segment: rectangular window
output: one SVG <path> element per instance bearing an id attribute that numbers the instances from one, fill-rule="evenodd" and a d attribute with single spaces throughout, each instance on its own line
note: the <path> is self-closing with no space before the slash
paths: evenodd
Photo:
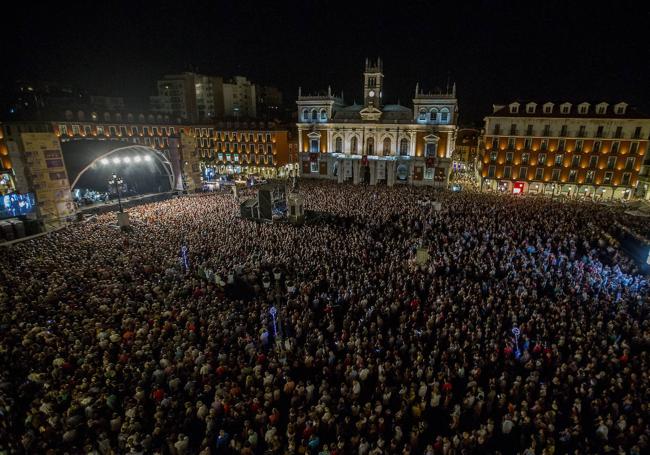
<path id="1" fill-rule="evenodd" d="M 601 145 L 601 141 L 595 141 L 593 147 L 593 153 L 599 153 L 600 151 Z"/>
<path id="2" fill-rule="evenodd" d="M 139 134 L 138 127 L 136 126 L 135 126 L 131 127 L 132 136 L 133 135 L 137 135 Z"/>
<path id="3" fill-rule="evenodd" d="M 61 135 L 67 135 L 67 125 L 63 124 L 60 124 L 59 127 L 59 131 Z"/>
<path id="4" fill-rule="evenodd" d="M 573 169 L 569 171 L 569 176 L 568 181 L 572 183 L 576 181 L 577 172 L 578 171 Z"/>
<path id="5" fill-rule="evenodd" d="M 531 149 L 532 145 L 532 139 L 530 138 L 526 138 L 525 141 L 524 145 L 524 149 L 529 150 Z"/>
<path id="6" fill-rule="evenodd" d="M 538 156 L 538 162 L 540 165 L 544 165 L 546 162 L 546 157 L 547 157 L 545 153 L 540 153 Z"/>
<path id="7" fill-rule="evenodd" d="M 97 134 L 98 135 L 102 135 L 104 134 L 104 130 L 103 126 L 97 126 L 96 130 Z"/>
<path id="8" fill-rule="evenodd" d="M 528 153 L 522 153 L 521 158 L 521 160 L 522 164 L 527 165 L 529 161 L 529 158 L 530 154 Z"/>
<path id="9" fill-rule="evenodd" d="M 495 124 L 494 127 L 494 133 L 492 134 L 499 135 L 500 133 L 500 124 Z"/>
<path id="10" fill-rule="evenodd" d="M 543 150 L 547 150 L 548 148 L 548 139 L 543 139 L 541 140 L 540 149 Z"/>
<path id="11" fill-rule="evenodd" d="M 534 125 L 530 124 L 528 125 L 527 126 L 526 135 L 531 136 L 533 135 L 533 126 Z"/>
<path id="12" fill-rule="evenodd" d="M 238 143 L 234 143 L 233 146 L 233 153 L 238 153 L 239 151 L 239 145 Z"/>
<path id="13" fill-rule="evenodd" d="M 223 153 L 218 153 L 217 156 L 218 154 L 218 159 L 219 161 L 223 161 L 224 155 Z"/>
<path id="14" fill-rule="evenodd" d="M 617 154 L 619 150 L 620 144 L 618 141 L 612 143 L 611 153 Z"/>
<path id="15" fill-rule="evenodd" d="M 504 169 L 504 178 L 507 179 L 511 178 L 511 166 L 505 166 Z"/>
<path id="16" fill-rule="evenodd" d="M 239 156 L 238 154 L 234 154 L 233 156 L 234 158 L 234 162 L 238 163 L 239 161 Z"/>
<path id="17" fill-rule="evenodd" d="M 607 169 L 612 170 L 615 168 L 616 161 L 616 157 L 610 156 L 607 161 Z"/>
<path id="18" fill-rule="evenodd" d="M 267 133 L 266 136 L 266 142 L 271 142 L 271 134 Z"/>
<path id="19" fill-rule="evenodd" d="M 494 178 L 495 176 L 495 172 L 496 166 L 492 165 L 491 164 L 488 168 L 488 177 L 490 178 Z"/>
<path id="20" fill-rule="evenodd" d="M 493 150 L 490 154 L 490 161 L 492 162 L 496 162 L 498 154 L 498 152 L 494 151 Z"/>
<path id="21" fill-rule="evenodd" d="M 553 169 L 552 174 L 552 180 L 554 181 L 558 181 L 560 178 L 560 169 Z"/>
<path id="22" fill-rule="evenodd" d="M 566 140 L 564 139 L 560 139 L 558 142 L 558 151 L 564 151 L 566 143 Z"/>
<path id="23" fill-rule="evenodd" d="M 593 183 L 594 179 L 595 172 L 594 170 L 590 170 L 586 172 L 585 181 L 585 183 Z"/>
<path id="24" fill-rule="evenodd" d="M 272 153 L 272 146 L 273 145 L 269 144 L 267 146 L 267 153 L 270 154 Z"/>
<path id="25" fill-rule="evenodd" d="M 79 135 L 80 132 L 79 125 L 72 125 L 72 131 L 73 135 Z M 115 127 L 110 127 L 113 128 Z"/>
<path id="26" fill-rule="evenodd" d="M 583 140 L 577 140 L 575 146 L 575 152 L 582 152 L 583 148 Z"/>
<path id="27" fill-rule="evenodd" d="M 613 173 L 611 172 L 605 172 L 603 182 L 603 184 L 611 184 Z"/>
<path id="28" fill-rule="evenodd" d="M 499 139 L 496 137 L 495 136 L 492 140 L 492 149 L 496 150 L 497 149 L 499 148 Z"/>
<path id="29" fill-rule="evenodd" d="M 550 134 L 550 125 L 548 124 L 544 126 L 543 135 L 544 136 L 549 136 Z"/>
<path id="30" fill-rule="evenodd" d="M 637 154 L 638 150 L 638 145 L 640 145 L 636 142 L 635 142 L 631 144 L 630 149 L 630 153 L 633 154 Z"/>
<path id="31" fill-rule="evenodd" d="M 597 167 L 598 161 L 598 157 L 596 156 L 591 156 L 590 159 L 589 164 L 589 168 L 594 169 Z"/>
<path id="32" fill-rule="evenodd" d="M 563 161 L 563 155 L 561 154 L 556 154 L 555 157 L 554 164 L 557 166 L 561 166 Z"/>
<path id="33" fill-rule="evenodd" d="M 574 155 L 572 158 L 572 167 L 576 168 L 579 167 L 580 163 L 580 158 L 582 158 L 578 155 Z"/>
<path id="34" fill-rule="evenodd" d="M 562 125 L 560 135 L 562 137 L 566 137 L 567 135 L 567 125 Z"/>
<path id="35" fill-rule="evenodd" d="M 578 137 L 584 137 L 586 132 L 586 127 L 583 125 L 579 126 Z"/>
<path id="36" fill-rule="evenodd" d="M 596 137 L 600 138 L 603 137 L 603 131 L 604 127 L 602 126 L 598 126 L 597 128 Z"/>
<path id="37" fill-rule="evenodd" d="M 506 163 L 512 163 L 513 159 L 514 152 L 507 152 L 506 155 Z"/>
<path id="38" fill-rule="evenodd" d="M 543 167 L 537 167 L 535 173 L 535 180 L 541 180 L 543 179 L 544 171 Z"/>
<path id="39" fill-rule="evenodd" d="M 311 139 L 310 144 L 310 152 L 315 153 L 319 152 L 319 141 L 316 139 Z"/>
<path id="40" fill-rule="evenodd" d="M 633 170 L 635 162 L 635 157 L 629 157 L 626 159 L 625 170 L 631 171 L 632 170 Z"/>
<path id="41" fill-rule="evenodd" d="M 526 180 L 527 178 L 527 174 L 528 170 L 527 167 L 520 167 L 519 170 L 519 179 L 522 180 Z"/>
<path id="42" fill-rule="evenodd" d="M 91 135 L 91 127 L 89 125 L 85 125 L 84 128 L 84 135 L 87 136 Z M 125 134 L 126 136 L 126 133 Z"/>
<path id="43" fill-rule="evenodd" d="M 622 178 L 622 182 L 621 180 L 622 185 L 630 185 L 631 175 L 630 173 L 623 173 Z"/>
<path id="44" fill-rule="evenodd" d="M 614 137 L 617 138 L 622 138 L 622 126 L 617 126 L 615 132 Z"/>
<path id="45" fill-rule="evenodd" d="M 316 160 L 316 162 L 312 161 L 311 164 L 310 169 L 311 173 L 318 173 L 319 171 L 319 164 Z"/>
<path id="46" fill-rule="evenodd" d="M 513 150 L 515 147 L 515 138 L 511 137 L 509 137 L 508 140 L 508 148 L 509 150 Z"/>
<path id="47" fill-rule="evenodd" d="M 224 156 L 226 156 L 226 161 L 231 161 L 231 154 L 228 153 Z"/>
<path id="48" fill-rule="evenodd" d="M 639 126 L 635 128 L 633 136 L 633 139 L 639 139 L 641 138 L 641 134 L 642 128 Z"/>
<path id="49" fill-rule="evenodd" d="M 510 135 L 517 135 L 517 131 L 516 124 L 511 124 L 510 131 Z"/>
<path id="50" fill-rule="evenodd" d="M 68 177 L 66 177 L 66 173 L 63 171 L 59 172 L 50 172 L 49 174 L 50 180 L 64 180 Z"/>

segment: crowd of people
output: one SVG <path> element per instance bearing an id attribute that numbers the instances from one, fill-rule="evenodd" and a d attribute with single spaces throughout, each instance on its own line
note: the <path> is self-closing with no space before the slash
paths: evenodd
<path id="1" fill-rule="evenodd" d="M 649 451 L 648 405 L 650 398 L 646 278 L 607 235 L 614 221 L 626 222 L 622 209 L 582 203 L 466 192 L 452 193 L 402 186 L 390 188 L 299 182 L 306 209 L 326 215 L 301 225 L 257 223 L 239 218 L 239 206 L 231 194 L 192 195 L 128 209 L 133 227 L 126 233 L 114 227 L 114 213 L 12 246 L 1 271 L 0 360 L 0 448 L 10 453 L 293 454 L 331 455 L 624 453 L 638 455 Z"/>

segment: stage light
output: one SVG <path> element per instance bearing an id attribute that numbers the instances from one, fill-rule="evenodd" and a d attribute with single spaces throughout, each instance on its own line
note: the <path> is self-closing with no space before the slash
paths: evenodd
<path id="1" fill-rule="evenodd" d="M 100 160 L 101 164 L 106 165 L 110 164 L 109 163 L 109 160 L 107 158 L 103 158 Z"/>
<path id="2" fill-rule="evenodd" d="M 113 163 L 115 164 L 119 164 L 121 160 L 120 159 L 119 157 L 114 157 L 112 160 Z"/>
<path id="3" fill-rule="evenodd" d="M 149 155 L 145 155 L 144 158 L 145 161 L 151 161 L 151 157 Z"/>
<path id="4" fill-rule="evenodd" d="M 141 157 L 138 155 L 137 154 L 134 158 L 134 162 L 138 163 L 142 161 Z"/>
<path id="5" fill-rule="evenodd" d="M 127 156 L 128 157 L 124 157 L 123 160 L 124 163 L 129 164 L 131 162 L 131 158 Z"/>

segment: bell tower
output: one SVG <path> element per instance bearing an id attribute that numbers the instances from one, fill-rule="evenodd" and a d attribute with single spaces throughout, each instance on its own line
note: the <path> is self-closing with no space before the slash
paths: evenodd
<path id="1" fill-rule="evenodd" d="M 383 89 L 383 71 L 382 62 L 379 57 L 376 62 L 371 62 L 367 57 L 365 61 L 364 80 L 364 107 L 372 106 L 379 109 L 382 105 Z"/>

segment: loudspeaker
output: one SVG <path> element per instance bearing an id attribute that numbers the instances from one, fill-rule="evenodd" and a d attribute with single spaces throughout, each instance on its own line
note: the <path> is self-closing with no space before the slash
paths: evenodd
<path id="1" fill-rule="evenodd" d="M 265 190 L 260 189 L 258 192 L 258 202 L 259 212 L 260 218 L 271 220 L 272 218 L 272 198 L 271 191 L 265 189 Z"/>

